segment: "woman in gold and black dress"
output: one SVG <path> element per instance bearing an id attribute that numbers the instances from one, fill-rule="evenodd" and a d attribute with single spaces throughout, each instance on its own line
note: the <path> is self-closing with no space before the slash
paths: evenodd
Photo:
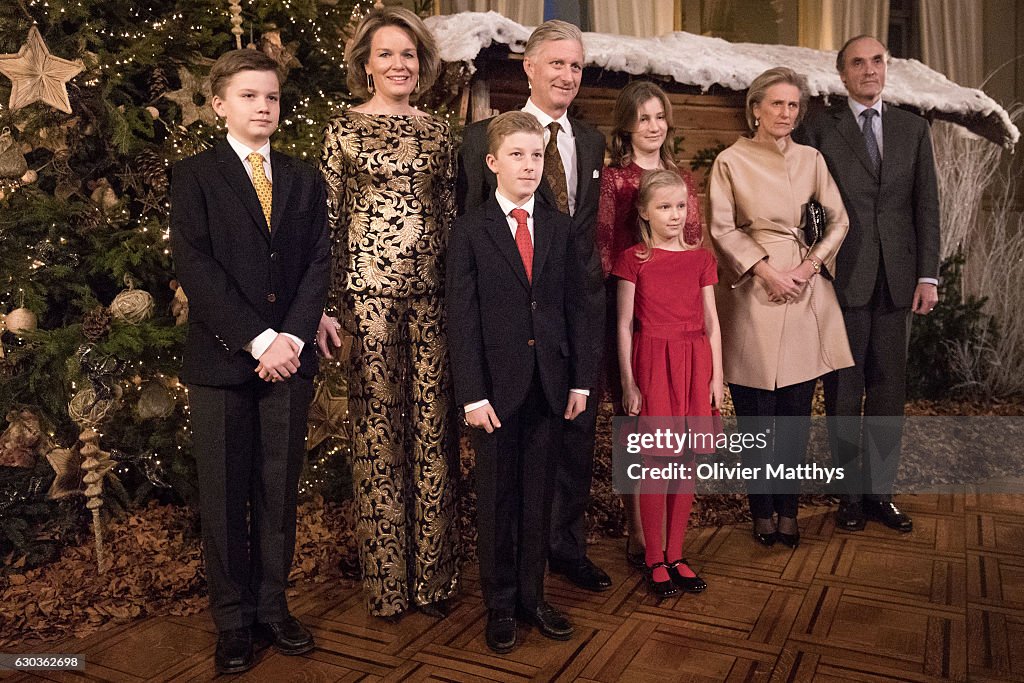
<path id="1" fill-rule="evenodd" d="M 329 189 L 329 215 L 333 233 L 334 265 L 328 310 L 339 318 L 324 316 L 317 341 L 326 353 L 331 342 L 338 346 L 337 321 L 354 339 L 352 356 L 346 360 L 350 414 L 353 426 L 353 478 L 357 511 L 356 537 L 370 614 L 396 618 L 413 605 L 432 616 L 443 617 L 457 585 L 459 544 L 455 483 L 458 473 L 458 434 L 453 416 L 443 310 L 443 288 L 449 220 L 454 216 L 455 155 L 449 125 L 414 108 L 409 99 L 430 87 L 441 65 L 434 41 L 419 17 L 405 9 L 389 7 L 372 10 L 359 26 L 346 52 L 349 88 L 365 101 L 333 118 L 326 128 L 321 164 Z"/>

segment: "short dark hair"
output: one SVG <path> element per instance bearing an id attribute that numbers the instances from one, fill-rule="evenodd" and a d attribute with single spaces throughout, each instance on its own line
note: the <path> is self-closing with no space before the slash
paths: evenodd
<path id="1" fill-rule="evenodd" d="M 521 132 L 533 133 L 543 137 L 544 129 L 534 115 L 519 110 L 515 110 L 496 115 L 489 123 L 487 127 L 487 146 L 488 154 L 496 155 L 504 138 L 510 135 Z"/>
<path id="2" fill-rule="evenodd" d="M 875 36 L 868 34 L 861 34 L 851 38 L 846 41 L 837 53 L 836 64 L 837 72 L 842 72 L 845 66 L 845 54 L 847 49 L 854 43 L 863 39 L 873 39 L 882 44 Z M 887 47 L 883 45 L 885 52 L 885 59 L 887 63 L 890 59 L 891 55 Z"/>
<path id="3" fill-rule="evenodd" d="M 241 71 L 270 71 L 274 72 L 280 85 L 283 81 L 283 75 L 277 62 L 267 55 L 255 49 L 246 48 L 232 50 L 221 55 L 212 66 L 209 76 L 212 95 L 223 98 L 225 90 L 232 77 Z"/>

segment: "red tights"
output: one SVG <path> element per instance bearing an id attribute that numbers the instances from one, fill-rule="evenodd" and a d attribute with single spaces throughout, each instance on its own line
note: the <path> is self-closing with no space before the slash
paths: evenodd
<path id="1" fill-rule="evenodd" d="M 682 558 L 682 550 L 694 497 L 694 479 L 660 479 L 646 478 L 641 482 L 639 503 L 642 528 L 646 541 L 645 560 L 648 567 L 660 562 L 672 563 Z M 693 478 L 693 459 L 687 459 L 653 456 L 644 456 L 644 467 L 663 467 L 671 463 L 686 463 Z M 670 579 L 665 568 L 659 566 L 652 575 L 655 581 L 665 581 Z M 683 577 L 696 576 L 686 565 L 679 565 L 677 569 Z"/>

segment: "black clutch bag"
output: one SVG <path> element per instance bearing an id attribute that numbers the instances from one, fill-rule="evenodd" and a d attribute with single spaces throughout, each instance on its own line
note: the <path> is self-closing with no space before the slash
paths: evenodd
<path id="1" fill-rule="evenodd" d="M 814 199 L 810 199 L 806 206 L 803 226 L 805 242 L 808 246 L 808 249 L 812 248 L 823 236 L 827 222 L 827 216 L 824 207 Z"/>

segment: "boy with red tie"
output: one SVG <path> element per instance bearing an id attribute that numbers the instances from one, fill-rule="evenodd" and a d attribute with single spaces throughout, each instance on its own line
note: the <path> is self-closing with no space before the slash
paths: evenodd
<path id="1" fill-rule="evenodd" d="M 212 106 L 228 127 L 227 140 L 174 166 L 172 173 L 171 243 L 177 276 L 190 302 L 190 318 L 181 377 L 188 385 L 194 450 L 198 471 L 204 553 L 212 613 L 219 635 L 214 659 L 218 673 L 237 673 L 253 667 L 253 627 L 257 627 L 285 654 L 302 654 L 314 648 L 312 634 L 289 613 L 285 593 L 295 540 L 297 488 L 305 450 L 306 420 L 317 362 L 313 340 L 323 309 L 330 275 L 325 185 L 318 171 L 269 148 L 280 114 L 280 80 L 275 61 L 255 50 L 235 50 L 222 55 L 211 69 Z"/>
<path id="2" fill-rule="evenodd" d="M 539 627 L 544 636 L 564 641 L 572 636 L 572 627 L 567 618 L 544 601 L 543 585 L 555 463 L 550 456 L 558 451 L 563 420 L 572 420 L 584 410 L 596 369 L 584 343 L 600 333 L 593 323 L 600 311 L 590 311 L 585 298 L 585 263 L 573 236 L 571 218 L 534 201 L 543 169 L 544 153 L 543 130 L 533 115 L 516 111 L 497 116 L 489 123 L 487 164 L 497 177 L 497 191 L 487 202 L 457 219 L 451 235 L 446 289 L 451 360 L 457 402 L 464 407 L 476 454 L 478 537 L 481 582 L 488 611 L 487 645 L 499 654 L 511 651 L 517 645 L 516 614 Z"/>

